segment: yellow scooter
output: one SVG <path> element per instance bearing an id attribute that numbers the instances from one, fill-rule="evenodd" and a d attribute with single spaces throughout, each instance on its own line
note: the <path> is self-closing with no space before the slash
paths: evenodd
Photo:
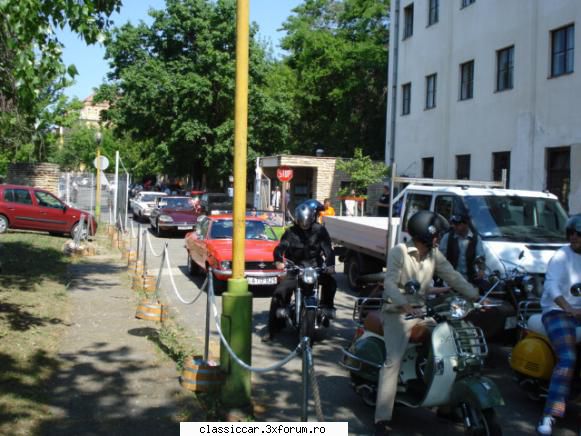
<path id="1" fill-rule="evenodd" d="M 524 326 L 522 338 L 514 347 L 509 358 L 509 363 L 515 374 L 516 382 L 528 393 L 529 399 L 538 400 L 546 396 L 550 379 L 556 362 L 556 358 L 542 321 L 542 315 L 539 313 L 530 316 Z M 576 283 L 570 289 L 571 295 L 577 297 L 581 297 L 581 283 Z M 576 332 L 578 349 L 581 346 L 581 327 L 577 327 Z M 579 370 L 575 373 L 579 374 Z"/>

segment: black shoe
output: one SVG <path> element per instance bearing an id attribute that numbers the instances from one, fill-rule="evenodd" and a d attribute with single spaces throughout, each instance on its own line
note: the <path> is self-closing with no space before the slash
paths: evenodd
<path id="1" fill-rule="evenodd" d="M 268 332 L 261 337 L 261 342 L 265 343 L 269 343 L 273 341 L 274 337 L 274 335 Z"/>
<path id="2" fill-rule="evenodd" d="M 377 436 L 384 436 L 389 435 L 389 434 L 391 430 L 389 427 L 389 421 L 380 421 L 376 423 L 375 424 L 375 430 L 374 435 Z"/>

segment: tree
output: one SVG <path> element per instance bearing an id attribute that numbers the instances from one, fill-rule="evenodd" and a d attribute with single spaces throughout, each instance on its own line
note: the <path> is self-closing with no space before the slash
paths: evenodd
<path id="1" fill-rule="evenodd" d="M 282 27 L 288 32 L 281 45 L 290 53 L 285 63 L 296 73 L 296 105 L 301 117 L 295 127 L 295 134 L 300 142 L 310 144 L 314 148 L 324 148 L 329 155 L 350 156 L 358 146 L 375 159 L 382 159 L 384 155 L 387 88 L 387 74 L 388 22 L 389 0 L 305 0 Z"/>
<path id="2" fill-rule="evenodd" d="M 379 182 L 389 174 L 389 169 L 383 162 L 374 162 L 369 156 L 363 155 L 361 148 L 355 148 L 353 159 L 339 160 L 337 162 L 336 167 L 350 176 L 351 180 L 351 188 L 346 188 L 339 193 L 339 195 L 347 195 L 350 189 L 355 189 L 357 195 L 363 194 L 367 189 L 369 185 Z"/>
<path id="3" fill-rule="evenodd" d="M 153 24 L 126 25 L 113 31 L 113 36 L 107 43 L 106 57 L 111 65 L 110 82 L 102 86 L 96 97 L 110 101 L 112 105 L 106 116 L 111 120 L 118 134 L 128 134 L 134 140 L 148 145 L 140 153 L 144 159 L 153 157 L 162 164 L 164 170 L 175 175 L 191 174 L 199 181 L 204 174 L 211 186 L 231 174 L 233 145 L 235 70 L 235 0 L 168 0 L 166 10 L 151 11 Z M 262 46 L 253 39 L 257 29 L 254 25 L 251 30 L 250 57 L 249 158 L 282 148 L 292 142 L 291 125 L 295 118 L 292 102 L 292 89 L 294 78 L 287 69 L 270 59 Z"/>
<path id="4" fill-rule="evenodd" d="M 5 160 L 19 156 L 26 161 L 45 158 L 45 137 L 50 128 L 54 109 L 63 104 L 62 91 L 77 73 L 75 65 L 65 66 L 61 58 L 62 46 L 54 33 L 54 29 L 68 26 L 89 44 L 97 42 L 110 24 L 108 17 L 121 6 L 121 0 L 86 0 L 82 1 L 54 0 L 2 0 L 0 4 L 0 75 L 0 151 Z"/>

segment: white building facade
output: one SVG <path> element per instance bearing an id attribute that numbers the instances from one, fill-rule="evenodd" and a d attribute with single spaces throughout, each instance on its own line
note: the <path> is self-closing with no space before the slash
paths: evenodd
<path id="1" fill-rule="evenodd" d="M 517 189 L 548 190 L 558 195 L 570 213 L 581 213 L 581 56 L 576 48 L 581 48 L 581 0 L 391 0 L 391 16 L 394 21 L 399 2 L 399 36 L 391 36 L 389 69 L 390 91 L 395 65 L 398 74 L 395 114 L 395 140 L 387 143 L 386 160 L 391 161 L 391 149 L 400 175 L 481 180 L 499 179 L 503 168 L 508 169 L 509 187 Z M 390 97 L 388 112 L 388 139 L 392 133 L 392 115 L 394 108 Z M 393 56 L 396 42 L 399 54 L 397 61 Z"/>

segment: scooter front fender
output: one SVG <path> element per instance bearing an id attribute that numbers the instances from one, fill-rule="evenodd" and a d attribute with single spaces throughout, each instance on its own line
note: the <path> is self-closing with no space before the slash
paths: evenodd
<path id="1" fill-rule="evenodd" d="M 455 408 L 464 402 L 469 402 L 475 407 L 479 407 L 481 410 L 506 405 L 500 391 L 494 382 L 489 378 L 481 376 L 470 376 L 456 380 L 451 390 L 450 405 Z"/>
<path id="2" fill-rule="evenodd" d="M 347 350 L 344 349 L 342 359 L 338 364 L 350 371 L 351 374 L 367 381 L 377 383 L 379 376 L 379 372 L 384 363 L 386 354 L 385 349 L 385 345 L 383 339 L 375 336 L 368 336 L 358 340 Z"/>

